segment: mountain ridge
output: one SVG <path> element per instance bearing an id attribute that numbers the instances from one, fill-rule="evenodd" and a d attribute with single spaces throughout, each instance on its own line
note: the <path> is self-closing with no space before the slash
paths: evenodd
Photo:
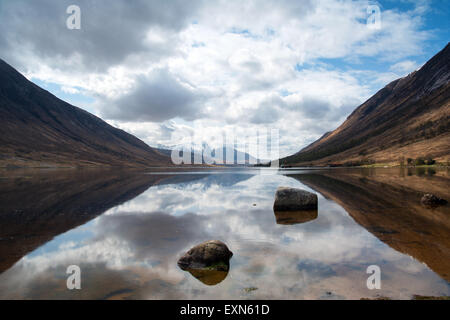
<path id="1" fill-rule="evenodd" d="M 280 160 L 282 165 L 314 165 L 343 164 L 351 162 L 361 163 L 368 162 L 401 162 L 403 158 L 434 157 L 442 161 L 447 161 L 449 155 L 450 133 L 450 43 L 432 58 L 421 68 L 405 77 L 392 81 L 352 112 L 342 124 L 335 130 L 322 136 L 322 137 L 293 155 Z"/>
<path id="2" fill-rule="evenodd" d="M 113 127 L 98 117 L 82 109 L 72 105 L 62 100 L 28 80 L 11 66 L 0 58 L 0 167 L 54 167 L 67 166 L 71 167 L 98 166 L 138 167 L 170 165 L 170 158 L 160 153 L 132 135 L 120 129 Z"/>

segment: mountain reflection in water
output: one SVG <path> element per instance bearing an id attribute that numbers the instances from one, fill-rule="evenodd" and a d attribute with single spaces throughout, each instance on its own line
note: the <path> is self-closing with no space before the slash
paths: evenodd
<path id="1" fill-rule="evenodd" d="M 276 219 L 277 224 L 285 225 L 289 225 L 303 223 L 311 221 L 317 219 L 318 215 L 318 211 L 316 210 L 289 211 L 277 211 L 275 210 L 274 212 Z"/>
<path id="2" fill-rule="evenodd" d="M 439 296 L 450 294 L 450 216 L 449 205 L 431 210 L 421 206 L 420 197 L 427 191 L 449 200 L 449 171 L 419 172 L 396 169 L 285 170 L 274 174 L 259 174 L 260 170 L 197 170 L 193 172 L 141 172 L 76 170 L 40 172 L 3 172 L 0 177 L 0 298 L 17 299 L 264 299 L 329 299 L 386 296 L 396 299 L 409 299 L 414 294 Z M 213 238 L 225 242 L 234 254 L 228 274 L 192 274 L 177 268 L 177 259 L 194 245 Z M 319 213 L 309 216 L 298 214 L 284 218 L 273 212 L 274 192 L 281 185 L 296 187 L 319 193 Z M 79 265 L 82 271 L 82 290 L 66 290 L 66 267 L 72 264 Z M 367 290 L 367 266 L 377 264 L 382 270 L 382 290 Z"/>

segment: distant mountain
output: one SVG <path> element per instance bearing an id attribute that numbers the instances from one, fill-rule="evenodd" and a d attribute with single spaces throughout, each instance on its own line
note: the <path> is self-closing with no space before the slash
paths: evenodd
<path id="1" fill-rule="evenodd" d="M 170 158 L 161 154 L 134 136 L 114 127 L 97 117 L 79 108 L 73 106 L 63 101 L 29 81 L 7 63 L 0 59 L 0 167 L 13 166 L 27 167 L 58 166 L 106 166 L 137 167 L 171 165 Z"/>
<path id="2" fill-rule="evenodd" d="M 257 159 L 246 152 L 242 152 L 233 148 L 230 145 L 229 147 L 217 148 L 211 151 L 212 156 L 207 157 L 203 157 L 202 150 L 194 150 L 191 154 L 191 164 L 194 164 L 194 159 L 202 159 L 202 164 L 209 164 L 214 163 L 220 165 L 227 165 L 226 161 L 227 161 L 227 151 L 233 153 L 232 164 L 227 164 L 230 165 L 251 165 L 265 163 L 270 161 Z M 161 153 L 170 157 L 171 157 L 172 151 L 169 147 L 165 146 L 162 148 L 157 148 L 156 150 Z M 184 156 L 183 155 L 183 151 L 180 152 L 180 157 Z"/>
<path id="3" fill-rule="evenodd" d="M 444 162 L 450 161 L 450 43 L 420 69 L 403 78 L 393 81 L 356 109 L 339 128 L 322 136 L 320 139 L 293 155 L 280 160 L 281 165 L 307 165 L 362 164 L 375 162 L 382 163 L 397 163 L 405 161 L 409 158 L 414 159 L 429 156 L 437 160 Z"/>
<path id="4" fill-rule="evenodd" d="M 232 146 L 225 146 L 222 148 L 217 148 L 213 150 L 212 155 L 213 155 L 212 160 L 226 162 L 228 158 L 228 157 L 233 159 L 233 164 L 240 165 L 258 164 L 265 160 L 262 160 L 258 159 L 245 152 L 242 152 L 233 148 Z M 231 152 L 234 156 L 228 156 L 227 152 Z"/>

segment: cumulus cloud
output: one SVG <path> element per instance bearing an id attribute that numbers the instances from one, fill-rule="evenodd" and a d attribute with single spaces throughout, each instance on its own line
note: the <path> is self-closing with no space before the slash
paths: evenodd
<path id="1" fill-rule="evenodd" d="M 158 60 L 163 56 L 173 53 L 173 43 L 176 39 L 175 35 L 187 24 L 201 1 L 190 1 L 189 6 L 185 5 L 183 1 L 151 1 L 135 0 L 131 6 L 128 1 L 82 0 L 73 1 L 69 0 L 56 1 L 48 0 L 40 1 L 11 1 L 4 5 L 0 14 L 0 19 L 3 31 L 0 36 L 0 48 L 7 60 L 19 65 L 26 64 L 26 58 L 30 56 L 40 59 L 55 68 L 74 66 L 85 69 L 103 71 L 110 67 L 124 62 L 127 57 L 145 52 L 146 59 Z M 65 10 L 74 3 L 81 8 L 81 30 L 69 30 L 66 26 L 66 20 L 69 16 Z M 21 55 L 16 54 L 20 49 Z"/>
<path id="2" fill-rule="evenodd" d="M 399 62 L 392 65 L 390 68 L 391 71 L 404 75 L 414 71 L 418 69 L 419 66 L 418 65 L 415 61 L 408 60 L 404 60 L 404 61 Z"/>
<path id="3" fill-rule="evenodd" d="M 330 111 L 331 107 L 328 101 L 323 100 L 309 96 L 305 96 L 300 103 L 293 106 L 299 110 L 305 118 L 312 119 L 320 119 L 326 116 L 326 114 Z"/>
<path id="4" fill-rule="evenodd" d="M 415 2 L 412 10 L 381 9 L 381 29 L 371 29 L 366 26 L 368 0 L 340 1 L 335 0 L 297 1 L 282 0 L 219 1 L 151 1 L 137 0 L 131 5 L 125 0 L 113 1 L 95 0 L 59 1 L 2 1 L 0 12 L 0 51 L 4 59 L 28 77 L 59 84 L 67 92 L 74 88 L 97 100 L 91 105 L 97 115 L 136 135 L 152 145 L 178 143 L 167 138 L 172 132 L 162 130 L 168 121 L 175 121 L 174 130 L 184 126 L 207 135 L 218 130 L 245 131 L 254 132 L 262 128 L 280 129 L 284 153 L 296 152 L 306 143 L 337 127 L 353 109 L 391 80 L 412 70 L 430 32 L 423 29 L 423 16 L 429 7 L 426 1 Z M 66 29 L 66 8 L 73 3 L 81 7 L 81 30 Z M 377 70 L 366 69 L 366 59 L 378 66 Z M 343 64 L 350 64 L 352 68 L 343 68 Z"/>
<path id="5" fill-rule="evenodd" d="M 281 98 L 277 96 L 273 96 L 261 102 L 257 108 L 251 114 L 251 122 L 255 124 L 264 124 L 273 123 L 277 121 L 280 117 L 280 110 L 285 106 L 285 102 Z"/>
<path id="6" fill-rule="evenodd" d="M 202 115 L 202 103 L 205 97 L 202 93 L 177 80 L 174 76 L 164 69 L 154 71 L 149 75 L 137 77 L 136 82 L 131 91 L 121 96 L 114 100 L 106 99 L 101 102 L 101 114 L 108 119 L 118 119 L 126 121 L 133 121 L 142 122 L 146 121 L 159 122 L 177 117 L 189 120 L 193 120 Z"/>

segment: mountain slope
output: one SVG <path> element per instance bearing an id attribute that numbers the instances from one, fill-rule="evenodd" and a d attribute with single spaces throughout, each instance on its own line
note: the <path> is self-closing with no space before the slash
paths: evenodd
<path id="1" fill-rule="evenodd" d="M 7 63 L 0 59 L 0 167 L 11 166 L 115 166 L 134 167 L 164 165 L 170 164 L 170 158 L 159 153 L 134 136 L 111 126 L 99 118 L 79 108 L 73 106 L 63 101 L 29 81 Z"/>
<path id="2" fill-rule="evenodd" d="M 323 165 L 332 163 L 341 164 L 348 162 L 398 162 L 405 158 L 414 158 L 430 156 L 441 161 L 448 161 L 450 154 L 450 43 L 445 48 L 424 65 L 421 69 L 403 78 L 393 81 L 356 109 L 339 128 L 323 136 L 317 141 L 291 156 L 281 159 L 281 164 L 287 165 L 298 164 L 306 164 Z"/>

